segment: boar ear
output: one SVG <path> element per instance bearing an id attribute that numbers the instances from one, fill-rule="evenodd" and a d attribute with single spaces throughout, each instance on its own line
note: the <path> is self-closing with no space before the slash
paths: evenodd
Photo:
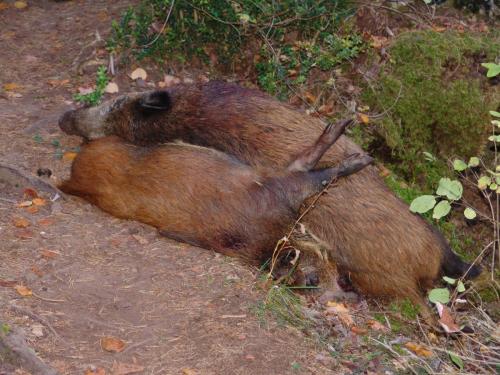
<path id="1" fill-rule="evenodd" d="M 165 111 L 171 109 L 171 98 L 168 92 L 159 90 L 158 91 L 154 91 L 147 93 L 139 99 L 138 104 L 139 107 L 142 111 L 152 113 L 158 111 Z"/>

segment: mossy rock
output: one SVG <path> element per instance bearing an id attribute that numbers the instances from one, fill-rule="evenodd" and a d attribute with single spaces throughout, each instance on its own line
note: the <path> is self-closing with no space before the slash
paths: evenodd
<path id="1" fill-rule="evenodd" d="M 364 91 L 363 101 L 373 109 L 387 114 L 377 123 L 372 139 L 372 143 L 378 143 L 378 150 L 385 150 L 386 155 L 377 155 L 392 163 L 394 168 L 410 182 L 419 182 L 421 187 L 425 188 L 435 183 L 440 175 L 446 174 L 446 159 L 453 157 L 467 158 L 479 154 L 484 147 L 491 129 L 488 111 L 497 108 L 500 101 L 500 88 L 489 83 L 480 64 L 484 62 L 493 61 L 500 50 L 500 32 L 477 35 L 456 32 L 414 31 L 400 34 L 388 49 L 389 61 L 383 65 L 377 81 L 370 84 Z M 438 157 L 438 162 L 429 163 L 421 152 L 427 151 Z"/>

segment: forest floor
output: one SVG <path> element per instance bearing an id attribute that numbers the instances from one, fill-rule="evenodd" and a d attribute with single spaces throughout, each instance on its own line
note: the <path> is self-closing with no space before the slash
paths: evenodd
<path id="1" fill-rule="evenodd" d="M 265 294 L 256 286 L 258 271 L 214 253 L 160 238 L 153 228 L 137 223 L 115 219 L 80 199 L 72 198 L 50 201 L 48 196 L 42 196 L 46 205 L 21 208 L 14 204 L 31 197 L 23 197 L 24 186 L 13 189 L 3 185 L 0 189 L 0 319 L 4 324 L 22 327 L 26 333 L 28 342 L 45 362 L 63 374 L 248 374 L 331 373 L 318 359 L 314 343 L 298 331 L 288 327 L 280 327 L 271 319 L 263 322 L 252 312 Z M 86 48 L 96 40 L 96 29 L 103 38 L 109 33 L 111 20 L 134 0 L 58 2 L 41 0 L 29 2 L 26 8 L 18 9 L 11 3 L 0 9 L 0 82 L 5 90 L 0 93 L 0 161 L 36 175 L 38 168 L 49 168 L 53 174 L 50 182 L 55 183 L 68 175 L 71 161 L 64 152 L 78 146 L 81 140 L 63 135 L 57 125 L 57 118 L 68 107 L 81 81 L 77 73 L 78 59 L 88 57 Z M 121 352 L 106 352 L 104 337 L 118 338 L 118 345 L 126 344 Z M 0 374 L 14 373 L 14 369 L 0 360 Z M 25 286 L 26 290 L 12 288 L 12 284 Z M 17 374 L 27 373 L 18 369 Z"/>

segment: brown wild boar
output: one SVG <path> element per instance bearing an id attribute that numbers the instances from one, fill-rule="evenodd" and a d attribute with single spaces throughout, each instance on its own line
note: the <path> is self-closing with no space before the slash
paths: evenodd
<path id="1" fill-rule="evenodd" d="M 292 223 L 303 201 L 310 196 L 323 190 L 325 183 L 332 179 L 356 172 L 370 163 L 372 159 L 366 155 L 359 155 L 345 159 L 338 167 L 311 170 L 325 152 L 338 138 L 350 121 L 342 121 L 336 127 L 329 126 L 314 144 L 306 149 L 284 170 L 272 173 L 261 173 L 231 156 L 213 149 L 181 143 L 173 143 L 144 147 L 132 145 L 114 135 L 96 140 L 84 146 L 72 165 L 71 177 L 60 186 L 61 190 L 67 193 L 80 196 L 116 217 L 137 220 L 157 227 L 162 234 L 174 239 L 243 259 L 253 264 L 260 264 L 272 255 L 276 241 L 283 236 Z"/>
<path id="2" fill-rule="evenodd" d="M 146 145 L 175 140 L 217 149 L 255 167 L 272 169 L 286 167 L 296 155 L 321 134 L 322 122 L 308 116 L 260 91 L 222 82 L 211 82 L 204 84 L 180 85 L 164 90 L 124 95 L 93 108 L 83 108 L 67 112 L 59 119 L 62 131 L 92 139 L 113 134 L 139 145 Z M 478 276 L 480 269 L 465 263 L 453 252 L 443 236 L 419 216 L 411 213 L 407 205 L 395 196 L 386 186 L 375 167 L 367 167 L 362 171 L 339 181 L 335 189 L 321 198 L 315 208 L 304 218 L 303 223 L 309 232 L 328 249 L 331 257 L 359 290 L 369 295 L 407 297 L 423 306 L 422 289 L 429 288 L 441 273 L 455 277 L 468 273 L 470 277 Z M 343 135 L 326 154 L 323 160 L 327 164 L 337 164 L 346 155 L 362 152 L 361 148 Z"/>

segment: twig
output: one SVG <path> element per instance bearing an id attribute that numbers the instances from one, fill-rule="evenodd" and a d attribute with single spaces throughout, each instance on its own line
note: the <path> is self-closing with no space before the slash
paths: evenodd
<path id="1" fill-rule="evenodd" d="M 46 298 L 36 294 L 33 291 L 32 295 L 37 298 L 43 301 L 57 303 L 66 302 L 66 300 L 62 300 L 52 299 Z"/>
<path id="2" fill-rule="evenodd" d="M 163 24 L 160 30 L 154 39 L 148 43 L 144 45 L 141 46 L 143 47 L 148 47 L 155 43 L 163 32 L 164 31 L 169 19 L 175 3 L 175 0 L 172 0 L 167 15 Z"/>

